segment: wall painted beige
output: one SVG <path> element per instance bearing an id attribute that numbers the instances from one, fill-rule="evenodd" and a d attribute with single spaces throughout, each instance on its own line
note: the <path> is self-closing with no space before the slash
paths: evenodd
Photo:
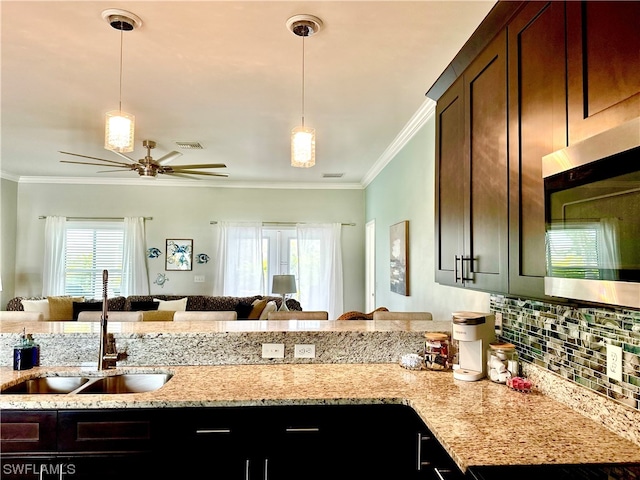
<path id="1" fill-rule="evenodd" d="M 17 222 L 17 199 L 18 183 L 5 179 L 0 179 L 0 277 L 2 281 L 2 292 L 0 292 L 0 304 L 3 308 L 12 296 L 14 289 L 15 266 L 16 250 L 16 238 L 15 234 Z"/>
<path id="2" fill-rule="evenodd" d="M 342 230 L 344 273 L 344 298 L 345 310 L 362 309 L 364 285 L 364 189 L 313 190 L 241 188 L 188 187 L 91 185 L 48 184 L 20 184 L 17 205 L 16 255 L 19 260 L 16 266 L 16 295 L 40 295 L 42 286 L 43 237 L 45 221 L 37 218 L 42 215 L 83 216 L 95 217 L 112 216 L 145 216 L 154 218 L 146 223 L 147 247 L 159 247 L 164 254 L 166 238 L 186 238 L 194 240 L 194 253 L 206 253 L 212 258 L 208 264 L 194 264 L 192 272 L 166 272 L 164 268 L 164 255 L 156 259 L 148 259 L 151 293 L 162 294 L 210 294 L 212 289 L 212 276 L 215 260 L 213 249 L 213 228 L 209 221 L 342 222 L 347 223 L 354 222 L 357 226 L 344 226 Z M 167 274 L 169 281 L 162 287 L 152 283 L 159 272 Z M 205 283 L 194 283 L 194 275 L 205 275 Z"/>

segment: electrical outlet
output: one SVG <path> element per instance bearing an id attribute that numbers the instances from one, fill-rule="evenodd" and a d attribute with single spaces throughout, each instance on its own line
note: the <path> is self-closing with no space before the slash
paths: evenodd
<path id="1" fill-rule="evenodd" d="M 205 276 L 203 275 L 195 275 L 194 278 L 194 282 L 197 283 L 201 283 L 205 282 Z"/>
<path id="2" fill-rule="evenodd" d="M 296 344 L 294 347 L 294 358 L 315 358 L 315 344 Z"/>
<path id="3" fill-rule="evenodd" d="M 284 344 L 280 343 L 262 343 L 262 358 L 284 358 Z"/>
<path id="4" fill-rule="evenodd" d="M 606 349 L 607 363 L 607 376 L 612 379 L 622 382 L 622 359 L 623 353 L 621 347 L 608 344 Z"/>
<path id="5" fill-rule="evenodd" d="M 502 324 L 503 316 L 501 312 L 496 312 L 495 315 L 495 322 L 494 327 L 496 336 L 497 335 L 502 335 Z"/>

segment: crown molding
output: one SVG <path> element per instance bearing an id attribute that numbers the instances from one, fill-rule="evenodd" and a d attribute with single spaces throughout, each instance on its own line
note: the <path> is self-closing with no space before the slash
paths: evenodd
<path id="1" fill-rule="evenodd" d="M 406 145 L 413 137 L 435 113 L 436 102 L 428 97 L 421 106 L 379 158 L 363 178 L 361 182 L 363 188 L 366 188 L 377 176 L 384 168 Z"/>

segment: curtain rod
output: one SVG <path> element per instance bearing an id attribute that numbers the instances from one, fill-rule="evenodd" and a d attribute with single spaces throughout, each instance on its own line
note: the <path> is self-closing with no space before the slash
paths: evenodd
<path id="1" fill-rule="evenodd" d="M 81 221 L 88 220 L 124 220 L 124 217 L 65 217 L 67 221 L 68 220 L 74 221 L 83 220 Z M 153 220 L 153 217 L 143 217 L 145 221 L 146 220 Z M 38 219 L 45 219 L 48 217 L 46 216 L 39 216 Z"/>
<path id="2" fill-rule="evenodd" d="M 308 222 L 261 222 L 263 226 L 294 226 L 297 224 L 305 224 Z M 356 226 L 356 223 L 341 223 L 342 226 Z M 210 221 L 210 224 L 213 225 L 218 223 L 218 221 Z"/>

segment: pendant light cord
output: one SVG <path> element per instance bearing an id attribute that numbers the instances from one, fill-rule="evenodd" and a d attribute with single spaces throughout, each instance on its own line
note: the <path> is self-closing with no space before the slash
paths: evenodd
<path id="1" fill-rule="evenodd" d="M 305 100 L 305 52 L 304 45 L 305 37 L 307 34 L 306 26 L 303 33 L 302 38 L 302 103 L 302 125 L 304 128 L 304 122 Z"/>
<path id="2" fill-rule="evenodd" d="M 119 66 L 120 70 L 119 75 L 119 108 L 120 114 L 122 111 L 122 89 L 123 67 L 123 37 L 124 29 L 120 27 L 120 62 Z"/>

